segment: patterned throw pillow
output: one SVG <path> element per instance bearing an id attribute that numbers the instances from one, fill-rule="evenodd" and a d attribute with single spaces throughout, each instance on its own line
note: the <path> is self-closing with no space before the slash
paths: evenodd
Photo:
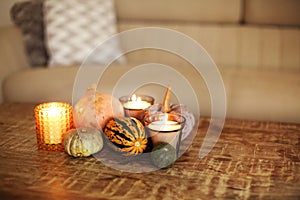
<path id="1" fill-rule="evenodd" d="M 84 60 L 92 51 L 92 50 L 111 36 L 116 33 L 116 25 L 113 1 L 114 0 L 46 0 L 44 4 L 44 11 L 46 35 L 46 40 L 50 59 L 49 66 L 71 65 L 76 64 L 81 64 Z M 95 50 L 89 60 L 94 63 L 105 63 L 116 55 L 120 50 L 118 42 L 114 42 L 106 45 L 104 48 L 102 44 L 96 51 Z"/>
<path id="2" fill-rule="evenodd" d="M 33 0 L 31 1 L 27 1 L 15 3 L 10 11 L 10 15 L 12 20 L 16 26 L 20 28 L 22 32 L 24 37 L 24 41 L 29 61 L 33 67 L 38 66 L 46 66 L 48 60 L 48 56 L 45 45 L 44 40 L 43 14 L 43 0 Z"/>

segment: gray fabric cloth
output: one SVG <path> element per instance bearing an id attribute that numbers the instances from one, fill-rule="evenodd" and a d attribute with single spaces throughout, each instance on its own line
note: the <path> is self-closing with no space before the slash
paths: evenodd
<path id="1" fill-rule="evenodd" d="M 31 1 L 19 2 L 14 4 L 10 12 L 11 18 L 15 25 L 19 27 L 22 31 L 24 38 L 25 45 L 30 63 L 33 67 L 40 66 L 47 66 L 48 58 L 48 54 L 45 46 L 44 37 L 43 9 L 43 4 L 44 0 L 33 0 Z"/>

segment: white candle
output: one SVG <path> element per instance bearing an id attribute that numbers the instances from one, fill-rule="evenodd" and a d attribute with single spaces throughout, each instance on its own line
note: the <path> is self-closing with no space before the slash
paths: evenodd
<path id="1" fill-rule="evenodd" d="M 156 121 L 151 123 L 148 125 L 148 129 L 149 128 L 155 131 L 163 131 L 161 132 L 175 131 L 179 130 L 181 127 L 181 125 L 176 122 L 172 121 Z"/>
<path id="2" fill-rule="evenodd" d="M 168 120 L 169 115 L 166 113 L 165 113 L 160 116 L 158 121 L 154 121 L 149 124 L 148 127 L 149 128 L 156 131 L 168 132 L 169 131 L 178 131 L 181 127 L 181 126 L 178 122 L 174 121 L 172 121 Z"/>
<path id="3" fill-rule="evenodd" d="M 136 97 L 135 93 L 131 98 L 131 99 L 132 100 L 127 102 L 123 104 L 124 108 L 131 109 L 143 110 L 147 108 L 152 105 L 149 102 L 141 100 L 141 97 Z"/>
<path id="4" fill-rule="evenodd" d="M 44 119 L 44 123 L 49 125 L 44 127 L 45 128 L 45 132 L 49 132 L 47 136 L 46 134 L 44 139 L 46 144 L 57 144 L 61 142 L 62 140 L 62 135 L 65 128 L 64 126 L 60 124 L 62 119 L 64 118 L 64 113 L 65 115 L 63 108 L 56 106 L 58 105 L 52 104 L 51 104 L 49 108 L 43 108 L 45 109 L 41 112 L 45 112 L 46 114 Z"/>
<path id="5" fill-rule="evenodd" d="M 150 135 L 152 139 L 153 144 L 156 144 L 160 142 L 165 142 L 170 144 L 176 149 L 179 138 L 180 132 L 182 128 L 182 124 L 176 121 L 169 120 L 169 114 L 165 113 L 160 115 L 157 119 L 157 121 L 153 121 L 146 125 L 149 130 Z"/>

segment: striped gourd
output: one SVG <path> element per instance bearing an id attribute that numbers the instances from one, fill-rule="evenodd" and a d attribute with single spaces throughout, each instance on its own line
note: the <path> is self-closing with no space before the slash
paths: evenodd
<path id="1" fill-rule="evenodd" d="M 110 146 L 114 146 L 114 149 L 117 149 L 118 151 L 125 152 L 130 154 L 135 155 L 142 153 L 143 153 L 147 146 L 148 141 L 143 124 L 138 120 L 135 118 L 125 117 L 122 117 L 118 118 L 114 118 L 109 121 L 108 122 L 104 128 L 104 132 L 106 136 L 110 142 Z"/>

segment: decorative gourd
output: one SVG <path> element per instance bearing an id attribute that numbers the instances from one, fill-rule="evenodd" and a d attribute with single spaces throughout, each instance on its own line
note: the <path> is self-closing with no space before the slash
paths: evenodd
<path id="1" fill-rule="evenodd" d="M 64 147 L 66 152 L 70 155 L 74 157 L 86 157 L 98 152 L 103 148 L 103 139 L 100 131 L 94 128 L 76 128 L 78 129 L 73 129 L 68 131 L 65 136 L 64 139 Z"/>
<path id="2" fill-rule="evenodd" d="M 145 110 L 145 116 L 157 113 L 177 113 L 182 115 L 186 120 L 185 125 L 182 131 L 181 141 L 182 140 L 183 140 L 190 134 L 193 129 L 194 126 L 197 122 L 195 117 L 191 110 L 185 105 L 181 104 L 172 104 L 171 106 L 169 102 L 170 98 L 170 87 L 168 87 L 168 88 L 165 95 L 164 100 L 162 104 L 155 104 L 151 106 Z"/>
<path id="3" fill-rule="evenodd" d="M 96 86 L 93 86 L 87 89 L 85 96 L 81 98 L 75 106 L 73 110 L 74 121 L 76 128 L 83 127 L 93 127 L 103 131 L 103 129 L 108 120 L 114 117 L 120 117 L 124 116 L 124 110 L 122 105 L 119 100 L 108 94 L 101 93 L 96 90 Z"/>
<path id="4" fill-rule="evenodd" d="M 176 160 L 176 149 L 171 145 L 168 143 L 162 142 L 157 144 L 156 144 L 152 150 L 151 154 L 151 158 L 154 165 L 160 168 L 166 168 L 172 165 Z"/>
<path id="5" fill-rule="evenodd" d="M 115 149 L 122 152 L 125 152 L 125 155 L 136 155 L 144 152 L 147 146 L 148 141 L 143 124 L 138 120 L 136 118 L 128 117 L 122 117 L 120 118 L 116 118 L 109 120 L 104 129 L 104 133 L 109 141 L 108 144 Z"/>

